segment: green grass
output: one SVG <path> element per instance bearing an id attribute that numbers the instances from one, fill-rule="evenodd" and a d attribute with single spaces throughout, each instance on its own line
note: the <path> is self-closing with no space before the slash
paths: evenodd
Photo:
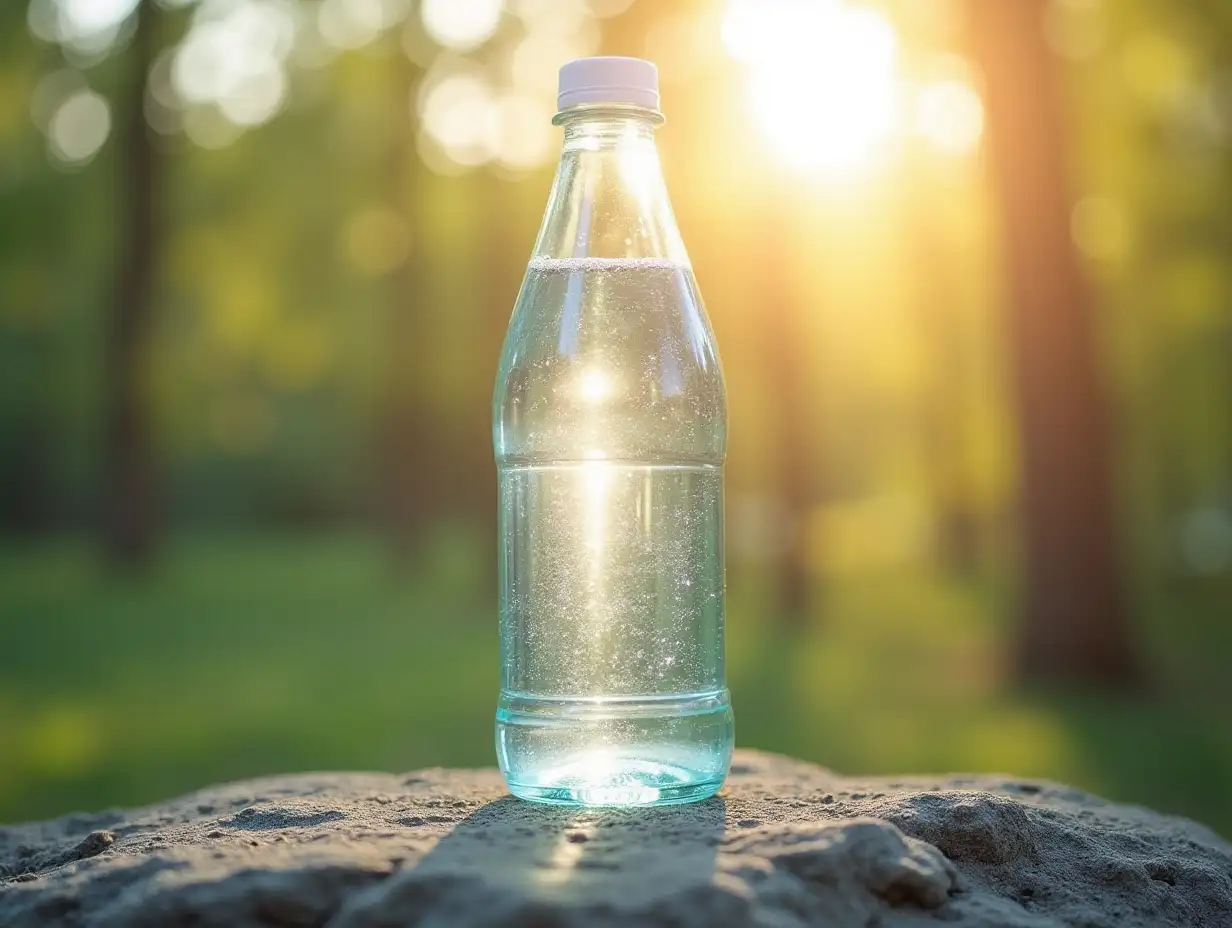
<path id="1" fill-rule="evenodd" d="M 431 562 L 399 571 L 377 542 L 353 538 L 270 539 L 243 537 L 180 542 L 153 575 L 137 583 L 105 576 L 84 546 L 67 544 L 0 552 L 0 821 L 40 818 L 80 808 L 142 803 L 214 782 L 269 772 L 332 768 L 408 769 L 428 765 L 489 765 L 498 668 L 494 599 L 461 539 L 437 544 Z M 1150 695 L 1131 698 L 1060 696 L 1016 690 L 1007 684 L 997 591 L 952 583 L 924 573 L 847 578 L 833 583 L 808 633 L 792 639 L 775 632 L 753 578 L 732 577 L 728 651 L 739 744 L 792 753 L 849 773 L 993 770 L 1059 779 L 1117 798 L 1190 815 L 1232 834 L 1232 695 L 1225 681 L 1230 632 L 1214 592 L 1152 611 L 1143 635 L 1158 671 Z"/>

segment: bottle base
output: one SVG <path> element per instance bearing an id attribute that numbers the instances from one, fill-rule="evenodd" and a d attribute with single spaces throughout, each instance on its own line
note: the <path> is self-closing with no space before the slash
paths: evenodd
<path id="1" fill-rule="evenodd" d="M 678 804 L 703 800 L 719 791 L 727 773 L 732 749 L 732 717 L 726 690 L 705 693 L 679 694 L 664 697 L 573 700 L 531 697 L 521 694 L 503 694 L 497 718 L 497 749 L 500 766 L 511 794 L 528 801 L 573 806 L 642 806 Z"/>
<path id="2" fill-rule="evenodd" d="M 545 804 L 582 807 L 666 806 L 700 801 L 714 796 L 722 786 L 722 779 L 708 782 L 698 782 L 672 786 L 628 785 L 615 786 L 609 785 L 594 786 L 588 785 L 574 787 L 560 786 L 539 787 L 508 783 L 509 791 L 518 799 Z"/>

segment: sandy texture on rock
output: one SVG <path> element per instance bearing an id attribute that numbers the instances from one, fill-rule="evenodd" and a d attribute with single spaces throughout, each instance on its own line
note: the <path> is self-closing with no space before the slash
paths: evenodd
<path id="1" fill-rule="evenodd" d="M 1198 824 L 1103 800 L 1056 784 L 983 777 L 854 780 L 786 758 L 740 751 L 722 796 L 700 804 L 660 809 L 583 811 L 532 806 L 506 796 L 496 771 L 430 770 L 408 775 L 322 774 L 262 779 L 213 788 L 145 809 L 82 815 L 0 829 L 0 926 L 326 926 L 336 928 L 417 925 L 741 925 L 888 928 L 945 922 L 959 926 L 1232 926 L 1232 846 Z"/>

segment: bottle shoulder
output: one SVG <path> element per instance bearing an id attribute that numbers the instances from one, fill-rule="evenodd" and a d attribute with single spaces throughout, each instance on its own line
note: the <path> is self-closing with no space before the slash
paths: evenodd
<path id="1" fill-rule="evenodd" d="M 494 439 L 497 457 L 504 462 L 585 460 L 676 461 L 710 465 L 722 463 L 726 448 L 726 394 L 713 333 L 688 268 L 666 262 L 574 262 L 547 267 L 532 262 L 507 334 L 494 396 Z"/>

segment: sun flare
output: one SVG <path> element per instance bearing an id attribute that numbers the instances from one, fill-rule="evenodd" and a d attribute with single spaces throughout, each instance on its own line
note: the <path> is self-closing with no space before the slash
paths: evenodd
<path id="1" fill-rule="evenodd" d="M 776 153 L 791 165 L 824 173 L 849 174 L 873 164 L 897 129 L 900 101 L 897 36 L 889 20 L 876 10 L 851 6 L 838 0 L 729 0 L 723 23 L 723 39 L 730 55 L 747 66 L 747 94 L 753 117 Z"/>

